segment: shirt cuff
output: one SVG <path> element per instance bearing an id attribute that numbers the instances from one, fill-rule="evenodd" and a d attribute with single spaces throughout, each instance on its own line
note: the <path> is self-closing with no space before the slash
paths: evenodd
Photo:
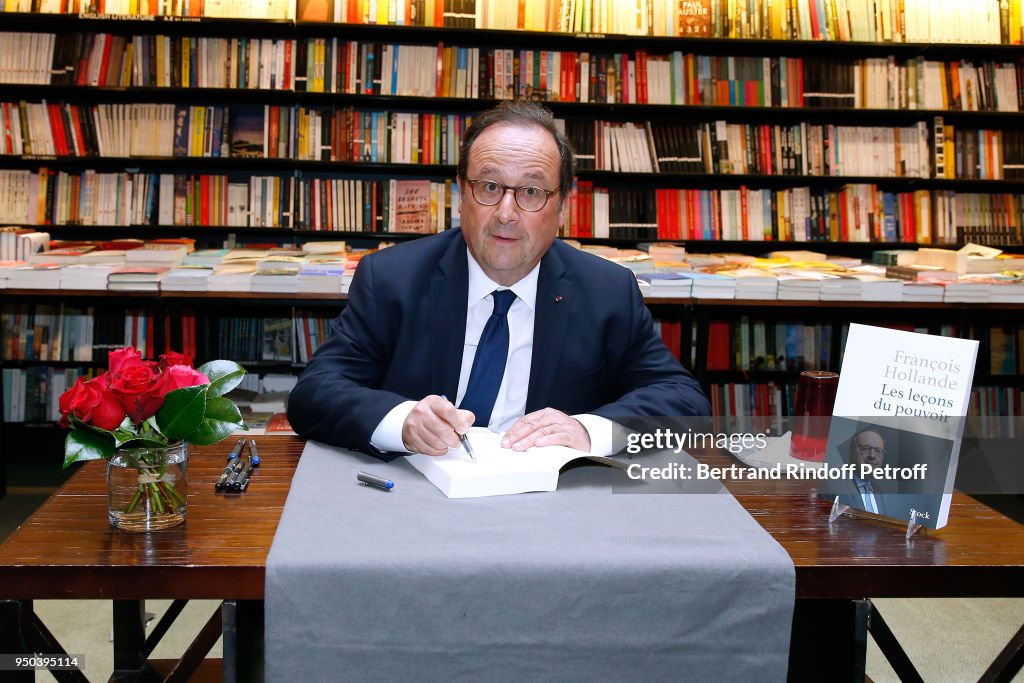
<path id="1" fill-rule="evenodd" d="M 589 414 L 579 414 L 571 416 L 581 423 L 589 434 L 591 446 L 589 454 L 599 456 L 610 456 L 618 451 L 613 447 L 615 430 L 619 427 L 613 421 L 597 415 Z"/>
<path id="2" fill-rule="evenodd" d="M 377 449 L 388 452 L 408 453 L 402 438 L 402 430 L 405 422 L 417 402 L 413 401 L 406 401 L 397 405 L 381 420 L 371 436 L 370 444 Z"/>

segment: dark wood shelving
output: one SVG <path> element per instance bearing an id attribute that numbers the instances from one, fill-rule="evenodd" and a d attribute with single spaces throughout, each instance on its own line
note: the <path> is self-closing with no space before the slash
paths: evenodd
<path id="1" fill-rule="evenodd" d="M 176 35 L 220 36 L 243 35 L 269 38 L 345 36 L 362 40 L 394 42 L 397 37 L 410 43 L 435 44 L 440 41 L 475 46 L 509 45 L 530 48 L 547 48 L 555 34 L 559 46 L 566 49 L 619 51 L 640 48 L 655 53 L 679 50 L 708 54 L 781 56 L 809 54 L 832 57 L 873 57 L 888 56 L 959 60 L 979 57 L 1002 60 L 1015 59 L 1024 53 L 1021 45 L 958 43 L 914 43 L 717 38 L 689 38 L 670 36 L 642 36 L 607 33 L 582 33 L 552 34 L 533 31 L 358 24 L 234 18 L 164 17 L 137 17 L 128 15 L 44 14 L 7 12 L 0 14 L 9 30 L 58 32 L 91 30 L 125 34 L 144 33 L 164 33 Z"/>
<path id="2" fill-rule="evenodd" d="M 231 104 L 303 105 L 321 108 L 355 107 L 362 110 L 397 112 L 474 113 L 497 105 L 502 100 L 491 98 L 426 97 L 382 94 L 328 93 L 275 89 L 183 87 L 98 87 L 62 84 L 4 84 L 4 98 L 32 101 L 83 103 L 112 103 Z M 1018 124 L 1022 116 L 1021 112 L 917 109 L 861 109 L 857 108 L 656 104 L 542 101 L 556 116 L 587 118 L 603 117 L 612 120 L 647 120 L 683 122 L 704 122 L 720 120 L 736 123 L 824 124 L 849 125 L 909 125 L 922 121 L 931 125 L 935 117 L 942 117 L 947 124 L 987 127 L 994 126 L 1012 127 Z"/>
<path id="3" fill-rule="evenodd" d="M 951 62 L 1020 63 L 1024 58 L 1024 45 L 926 44 L 688 38 L 589 34 L 554 34 L 538 32 L 237 19 L 0 13 L 2 31 L 38 31 L 66 37 L 73 33 L 102 32 L 125 36 L 150 35 L 275 39 L 336 38 L 367 43 L 574 51 L 608 55 L 644 51 L 651 56 L 677 52 L 714 56 L 821 59 L 849 62 L 866 58 L 924 59 Z M 706 370 L 710 320 L 800 321 L 832 328 L 829 359 L 839 364 L 842 326 L 851 320 L 890 325 L 911 320 L 935 333 L 947 322 L 980 338 L 978 385 L 1016 388 L 1020 376 L 989 375 L 989 325 L 1010 323 L 1018 327 L 1024 304 L 967 304 L 849 301 L 732 300 L 676 297 L 645 300 L 658 318 L 681 321 L 683 363 L 696 358 L 695 373 L 707 388 L 711 383 L 796 382 L 797 371 Z M 198 355 L 217 358 L 219 319 L 285 317 L 297 311 L 317 317 L 336 315 L 348 297 L 340 294 L 237 292 L 158 292 L 0 289 L 6 306 L 32 304 L 144 308 L 155 320 L 155 347 L 178 335 L 181 313 L 194 310 Z M 924 122 L 931 134 L 936 116 L 959 130 L 1018 130 L 1024 112 L 683 105 L 543 101 L 558 117 L 569 120 L 648 121 L 679 123 L 797 124 L 899 127 Z M 192 105 L 278 105 L 326 109 L 352 107 L 365 111 L 471 114 L 499 102 L 491 98 L 447 98 L 289 91 L 273 89 L 116 87 L 4 84 L 4 101 L 92 104 L 153 103 Z M 132 157 L 0 156 L 0 169 L 197 174 L 224 174 L 239 182 L 253 175 L 373 179 L 427 178 L 444 181 L 455 177 L 455 164 L 410 164 L 218 157 Z M 626 190 L 679 189 L 784 189 L 809 186 L 813 191 L 837 191 L 847 184 L 871 184 L 886 192 L 935 191 L 1024 194 L 1024 179 L 1001 180 L 691 173 L 633 173 L 581 170 L 577 177 L 603 187 Z M 410 234 L 253 227 L 148 225 L 115 226 L 47 225 L 32 227 L 49 232 L 54 239 L 194 237 L 198 246 L 220 246 L 226 242 L 282 244 L 337 239 L 361 246 L 418 238 Z M 661 240 L 685 245 L 689 252 L 721 252 L 759 255 L 778 250 L 808 250 L 869 260 L 876 249 L 957 248 L 962 245 L 874 242 L 695 240 Z M 4 480 L 4 440 L 24 450 L 40 440 L 32 435 L 59 436 L 53 424 L 0 425 L 0 496 Z M 240 361 L 253 372 L 297 372 L 303 364 L 283 361 Z M 0 366 L 16 368 L 97 366 L 90 362 L 0 360 Z M 580 238 L 583 244 L 634 248 L 639 240 Z"/>

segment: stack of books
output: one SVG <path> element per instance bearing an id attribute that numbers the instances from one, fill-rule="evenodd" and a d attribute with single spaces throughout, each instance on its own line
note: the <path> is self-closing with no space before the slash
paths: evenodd
<path id="1" fill-rule="evenodd" d="M 117 266 L 112 264 L 94 263 L 82 263 L 62 268 L 60 272 L 60 288 L 70 290 L 106 290 L 109 275 Z"/>
<path id="2" fill-rule="evenodd" d="M 127 263 L 122 266 L 116 266 L 109 272 L 107 280 L 107 289 L 113 291 L 159 291 L 161 276 L 169 270 L 169 267 L 131 265 Z"/>
<path id="3" fill-rule="evenodd" d="M 209 278 L 213 271 L 212 267 L 182 265 L 171 269 L 165 273 L 160 282 L 161 291 L 170 291 L 203 292 L 208 291 L 208 284 Z"/>

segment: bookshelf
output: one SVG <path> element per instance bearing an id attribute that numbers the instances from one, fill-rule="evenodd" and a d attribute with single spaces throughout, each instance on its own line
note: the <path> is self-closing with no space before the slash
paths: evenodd
<path id="1" fill-rule="evenodd" d="M 929 32 L 914 22 L 928 7 L 909 0 L 880 3 L 886 16 L 835 15 L 835 3 L 797 1 L 790 16 L 777 17 L 752 0 L 732 3 L 741 14 L 729 18 L 725 1 L 688 3 L 708 10 L 707 22 L 679 16 L 677 3 L 641 2 L 650 11 L 631 25 L 606 3 L 528 2 L 514 19 L 493 1 L 391 3 L 395 16 L 354 17 L 356 3 L 335 2 L 328 12 L 350 22 L 294 20 L 306 8 L 273 4 L 266 19 L 224 17 L 224 3 L 153 2 L 147 8 L 181 16 L 133 16 L 107 1 L 105 15 L 65 2 L 81 13 L 38 13 L 52 3 L 0 2 L 0 224 L 45 228 L 56 239 L 193 237 L 198 248 L 250 242 L 283 244 L 338 239 L 369 245 L 419 237 L 398 231 L 388 196 L 397 181 L 429 181 L 435 208 L 429 223 L 434 230 L 452 223 L 458 200 L 452 181 L 459 133 L 473 113 L 516 94 L 543 100 L 564 123 L 582 156 L 566 236 L 612 247 L 664 239 L 701 251 L 759 254 L 774 248 L 808 248 L 868 259 L 874 249 L 981 242 L 1012 249 L 1024 246 L 1024 113 L 1021 3 L 1011 2 L 1001 18 L 997 2 L 976 4 L 975 14 L 953 21 L 963 4 L 951 3 Z M 1015 319 L 1020 306 L 940 306 L 866 303 L 720 302 L 651 299 L 673 348 L 707 386 L 795 382 L 796 368 L 708 367 L 709 332 L 718 321 L 734 336 L 741 321 L 774 325 L 796 320 L 814 327 L 832 362 L 839 357 L 843 321 L 905 321 L 939 331 L 943 315 L 988 344 L 991 329 Z M 154 319 L 153 348 L 185 343 L 178 320 L 195 316 L 195 351 L 199 361 L 234 351 L 215 342 L 238 331 L 217 325 L 230 318 L 292 321 L 310 332 L 338 303 L 337 296 L 210 293 L 142 295 L 24 290 L 4 293 L 9 306 L 73 306 L 86 297 L 98 309 L 137 306 Z M 84 361 L 15 359 L 5 355 L 3 367 L 88 367 Z M 255 368 L 301 370 L 297 347 L 291 360 L 251 358 Z M 991 386 L 1008 385 L 1007 374 L 979 371 L 978 382 Z M 615 216 L 601 207 L 627 207 Z"/>

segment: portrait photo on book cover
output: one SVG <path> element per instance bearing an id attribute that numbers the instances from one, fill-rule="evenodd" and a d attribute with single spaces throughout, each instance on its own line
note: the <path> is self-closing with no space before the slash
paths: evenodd
<path id="1" fill-rule="evenodd" d="M 832 417 L 824 465 L 835 475 L 824 478 L 819 482 L 819 495 L 831 502 L 838 496 L 841 504 L 863 511 L 907 522 L 913 509 L 916 523 L 933 528 L 943 527 L 948 509 L 948 493 L 946 487 L 951 485 L 954 473 L 950 473 L 954 441 L 914 431 L 909 420 L 872 418 L 868 421 L 855 418 Z"/>

